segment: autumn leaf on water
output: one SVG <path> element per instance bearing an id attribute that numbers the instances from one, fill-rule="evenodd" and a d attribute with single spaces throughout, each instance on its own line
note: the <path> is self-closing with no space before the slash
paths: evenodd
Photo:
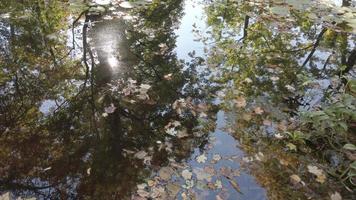
<path id="1" fill-rule="evenodd" d="M 212 162 L 216 163 L 217 162 L 220 160 L 221 160 L 221 156 L 218 154 L 214 154 L 212 160 Z"/>
<path id="2" fill-rule="evenodd" d="M 199 156 L 196 158 L 196 159 L 198 163 L 205 163 L 207 159 L 207 157 L 203 154 Z"/>
<path id="3" fill-rule="evenodd" d="M 221 180 L 216 180 L 215 184 L 214 184 L 217 189 L 221 189 L 222 188 L 222 184 Z"/>
<path id="4" fill-rule="evenodd" d="M 170 180 L 172 175 L 173 175 L 174 171 L 171 167 L 164 167 L 160 169 L 158 173 L 160 178 L 163 180 Z"/>
<path id="5" fill-rule="evenodd" d="M 193 168 L 193 171 L 197 178 L 197 180 L 200 180 L 201 181 L 205 179 L 206 181 L 210 182 L 212 178 L 213 174 L 211 173 L 209 173 L 203 169 L 199 168 L 195 168 L 194 170 Z"/>
<path id="6" fill-rule="evenodd" d="M 191 172 L 187 169 L 186 169 L 182 171 L 182 177 L 186 180 L 190 180 L 192 177 L 192 172 Z"/>
<path id="7" fill-rule="evenodd" d="M 147 154 L 147 152 L 146 152 L 142 150 L 142 151 L 137 152 L 134 156 L 136 158 L 140 159 L 144 159 Z"/>
<path id="8" fill-rule="evenodd" d="M 242 194 L 243 194 L 240 188 L 240 187 L 237 182 L 233 180 L 233 179 L 227 176 L 225 176 L 228 180 L 232 187 L 238 192 Z"/>

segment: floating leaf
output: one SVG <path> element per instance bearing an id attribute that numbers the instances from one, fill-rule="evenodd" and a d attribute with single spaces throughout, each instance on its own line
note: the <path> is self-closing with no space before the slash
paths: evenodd
<path id="1" fill-rule="evenodd" d="M 146 152 L 142 150 L 142 151 L 137 152 L 134 156 L 136 158 L 140 159 L 144 159 L 147 154 L 147 152 Z"/>
<path id="2" fill-rule="evenodd" d="M 220 160 L 221 160 L 221 156 L 218 154 L 214 154 L 212 159 L 214 159 L 212 160 L 216 162 Z"/>
<path id="3" fill-rule="evenodd" d="M 205 163 L 207 159 L 207 157 L 203 154 L 199 156 L 196 158 L 196 159 L 198 163 Z"/>
<path id="4" fill-rule="evenodd" d="M 181 173 L 183 178 L 187 180 L 190 180 L 192 177 L 192 172 L 191 172 L 187 169 L 186 169 L 181 172 L 183 173 Z"/>
<path id="5" fill-rule="evenodd" d="M 166 187 L 170 195 L 174 197 L 177 196 L 178 192 L 179 194 L 180 189 L 180 185 L 173 183 L 168 183 Z"/>
<path id="6" fill-rule="evenodd" d="M 222 184 L 221 180 L 216 180 L 215 184 L 214 184 L 216 188 L 221 189 L 222 188 Z"/>
<path id="7" fill-rule="evenodd" d="M 185 185 L 182 186 L 183 188 L 188 189 L 192 188 L 194 185 L 194 180 L 186 180 Z"/>
<path id="8" fill-rule="evenodd" d="M 170 180 L 172 175 L 174 172 L 174 170 L 172 168 L 168 167 L 164 167 L 160 169 L 159 172 L 159 177 L 164 180 Z"/>
<path id="9" fill-rule="evenodd" d="M 209 182 L 210 182 L 213 175 L 214 174 L 209 173 L 206 171 L 200 168 L 197 168 L 193 169 L 193 171 L 196 175 L 197 176 L 197 180 L 201 180 L 199 181 L 205 180 Z"/>

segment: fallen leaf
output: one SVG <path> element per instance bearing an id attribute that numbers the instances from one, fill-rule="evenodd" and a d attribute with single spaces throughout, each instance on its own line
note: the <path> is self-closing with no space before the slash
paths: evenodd
<path id="1" fill-rule="evenodd" d="M 164 188 L 162 187 L 154 187 L 151 189 L 150 198 L 155 199 L 166 199 L 165 196 L 166 198 L 166 193 Z"/>
<path id="2" fill-rule="evenodd" d="M 159 172 L 159 177 L 164 180 L 166 180 L 166 181 L 171 179 L 172 173 L 173 175 L 174 171 L 172 168 L 168 167 L 164 167 L 160 169 Z"/>
<path id="3" fill-rule="evenodd" d="M 282 134 L 278 133 L 273 135 L 275 136 L 274 137 L 278 139 L 283 139 L 284 137 Z"/>
<path id="4" fill-rule="evenodd" d="M 248 163 L 253 161 L 255 159 L 252 157 L 243 157 L 242 160 L 243 162 Z"/>
<path id="5" fill-rule="evenodd" d="M 180 185 L 172 183 L 168 183 L 166 187 L 169 193 L 172 197 L 176 197 L 180 190 Z"/>
<path id="6" fill-rule="evenodd" d="M 146 183 L 142 183 L 142 184 L 137 185 L 137 188 L 140 190 L 144 190 L 147 186 L 147 184 Z"/>
<path id="7" fill-rule="evenodd" d="M 138 190 L 137 193 L 140 197 L 146 198 L 150 195 L 149 192 L 148 192 L 144 190 Z"/>
<path id="8" fill-rule="evenodd" d="M 297 151 L 297 146 L 291 143 L 289 143 L 285 146 L 287 146 L 289 150 L 293 151 Z"/>
<path id="9" fill-rule="evenodd" d="M 252 115 L 248 113 L 245 113 L 242 115 L 242 119 L 246 121 L 250 121 L 252 119 Z"/>
<path id="10" fill-rule="evenodd" d="M 287 122 L 285 121 L 281 121 L 283 122 L 280 122 L 277 126 L 280 131 L 287 131 Z"/>
<path id="11" fill-rule="evenodd" d="M 222 184 L 221 180 L 216 180 L 215 184 L 214 184 L 216 188 L 221 189 L 222 188 Z"/>
<path id="12" fill-rule="evenodd" d="M 342 195 L 341 197 L 340 193 L 336 192 L 332 194 L 331 193 L 330 199 L 333 200 L 342 200 Z"/>
<path id="13" fill-rule="evenodd" d="M 174 128 L 176 127 L 174 127 L 166 129 L 166 133 L 172 136 L 177 136 L 175 135 L 179 132 Z"/>
<path id="14" fill-rule="evenodd" d="M 219 171 L 221 175 L 228 177 L 230 177 L 232 173 L 232 169 L 229 167 L 224 166 L 220 168 L 220 171 Z"/>
<path id="15" fill-rule="evenodd" d="M 298 175 L 294 174 L 290 176 L 290 179 L 291 183 L 295 185 L 301 182 L 301 179 Z"/>
<path id="16" fill-rule="evenodd" d="M 196 174 L 197 180 L 201 180 L 199 181 L 205 180 L 209 182 L 210 182 L 213 175 L 214 174 L 209 173 L 204 170 L 200 168 L 196 168 L 192 170 L 194 171 L 193 172 Z"/>
<path id="17" fill-rule="evenodd" d="M 235 103 L 238 108 L 242 108 L 246 107 L 247 103 L 246 104 L 246 99 L 244 97 L 240 96 L 241 97 L 237 97 L 235 100 Z"/>
<path id="18" fill-rule="evenodd" d="M 192 172 L 191 172 L 187 169 L 186 169 L 181 172 L 183 173 L 181 173 L 183 178 L 187 180 L 191 179 L 192 177 Z"/>
<path id="19" fill-rule="evenodd" d="M 211 166 L 207 166 L 203 168 L 205 169 L 204 170 L 205 172 L 210 174 L 213 175 L 215 174 L 215 169 Z"/>
<path id="20" fill-rule="evenodd" d="M 207 184 L 207 187 L 212 190 L 215 190 L 216 188 L 215 184 L 210 182 Z"/>
<path id="21" fill-rule="evenodd" d="M 194 187 L 194 180 L 186 180 L 186 181 L 185 183 L 182 187 L 186 189 L 190 189 L 190 188 Z"/>
<path id="22" fill-rule="evenodd" d="M 289 85 L 286 85 L 285 88 L 291 92 L 294 92 L 296 90 L 293 86 Z"/>
<path id="23" fill-rule="evenodd" d="M 187 129 L 183 129 L 176 132 L 178 133 L 175 135 L 179 138 L 184 138 L 189 136 L 188 131 L 187 133 Z"/>
<path id="24" fill-rule="evenodd" d="M 263 161 L 264 157 L 264 154 L 261 152 L 259 152 L 255 155 L 255 159 L 259 161 Z"/>
<path id="25" fill-rule="evenodd" d="M 223 198 L 218 195 L 217 194 L 215 199 L 218 200 L 223 200 Z"/>
<path id="26" fill-rule="evenodd" d="M 107 107 L 104 108 L 105 112 L 105 113 L 110 114 L 115 112 L 116 108 L 111 102 L 111 105 Z"/>
<path id="27" fill-rule="evenodd" d="M 317 175 L 316 181 L 320 183 L 324 183 L 326 179 L 326 177 L 322 169 L 319 169 L 318 167 L 310 165 L 307 166 L 309 172 L 315 175 L 316 177 Z"/>
<path id="28" fill-rule="evenodd" d="M 147 185 L 151 187 L 155 185 L 156 183 L 156 182 L 152 180 L 148 180 L 147 183 Z"/>
<path id="29" fill-rule="evenodd" d="M 205 163 L 207 159 L 207 157 L 203 154 L 199 156 L 196 158 L 196 159 L 198 163 Z"/>
<path id="30" fill-rule="evenodd" d="M 274 76 L 272 76 L 270 79 L 273 81 L 277 81 L 281 78 Z"/>
<path id="31" fill-rule="evenodd" d="M 220 160 L 221 160 L 221 156 L 218 154 L 214 154 L 212 160 L 216 162 Z"/>
<path id="32" fill-rule="evenodd" d="M 254 110 L 255 114 L 260 115 L 264 113 L 264 110 L 260 107 L 256 107 Z"/>
<path id="33" fill-rule="evenodd" d="M 246 78 L 245 77 L 244 82 L 248 83 L 252 83 L 253 82 L 252 79 L 248 78 Z"/>
<path id="34" fill-rule="evenodd" d="M 241 173 L 239 169 L 235 169 L 234 171 L 233 169 L 232 175 L 236 177 L 239 176 L 240 176 Z"/>
<path id="35" fill-rule="evenodd" d="M 263 125 L 267 126 L 271 126 L 272 125 L 272 121 L 266 119 L 264 120 L 263 121 Z"/>
<path id="36" fill-rule="evenodd" d="M 237 182 L 236 182 L 228 177 L 227 177 L 229 181 L 229 182 L 236 191 L 242 194 L 240 187 Z"/>
<path id="37" fill-rule="evenodd" d="M 142 150 L 138 152 L 133 156 L 136 158 L 140 159 L 144 159 L 147 154 L 148 153 L 143 150 Z"/>

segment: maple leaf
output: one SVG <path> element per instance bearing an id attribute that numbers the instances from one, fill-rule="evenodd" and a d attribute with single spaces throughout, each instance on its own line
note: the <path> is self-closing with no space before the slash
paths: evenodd
<path id="1" fill-rule="evenodd" d="M 207 159 L 207 157 L 203 154 L 199 156 L 196 158 L 196 159 L 198 163 L 205 163 Z"/>

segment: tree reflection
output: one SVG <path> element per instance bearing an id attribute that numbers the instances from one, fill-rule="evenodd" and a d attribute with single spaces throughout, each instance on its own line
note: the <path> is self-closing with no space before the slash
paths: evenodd
<path id="1" fill-rule="evenodd" d="M 11 26 L 10 31 L 1 42 L 10 44 L 1 53 L 0 65 L 5 66 L 1 72 L 1 113 L 0 190 L 5 191 L 9 190 L 24 196 L 34 194 L 43 198 L 59 199 L 92 198 L 124 198 L 129 196 L 136 185 L 149 176 L 159 167 L 168 163 L 170 158 L 177 161 L 188 158 L 193 150 L 206 140 L 205 137 L 193 138 L 194 133 L 207 131 L 209 120 L 205 115 L 211 110 L 208 97 L 207 83 L 199 82 L 200 74 L 195 68 L 203 63 L 202 58 L 194 58 L 189 64 L 189 69 L 183 70 L 185 63 L 178 60 L 174 50 L 176 37 L 174 31 L 182 14 L 182 1 L 155 1 L 146 7 L 135 9 L 131 14 L 140 16 L 137 21 L 125 21 L 123 26 L 127 33 L 125 43 L 133 57 L 129 65 L 125 65 L 124 73 L 113 79 L 101 78 L 101 74 L 108 66 L 107 59 L 100 51 L 94 40 L 89 43 L 90 31 L 96 32 L 95 19 L 88 12 L 84 13 L 82 61 L 68 57 L 67 38 L 60 35 L 68 29 L 64 19 L 69 15 L 65 9 L 68 4 L 57 1 L 24 3 L 6 2 L 2 10 L 11 7 L 9 19 L 2 19 L 1 23 L 6 26 Z M 182 137 L 167 135 L 167 129 L 179 122 L 180 126 L 175 127 L 177 132 L 184 133 Z M 25 18 L 20 16 L 20 12 L 26 12 Z M 122 53 L 123 49 L 118 49 L 115 53 Z M 89 22 L 94 23 L 94 27 L 89 27 Z M 143 158 L 136 153 L 145 153 Z"/>
<path id="2" fill-rule="evenodd" d="M 267 100 L 273 105 L 277 105 L 288 113 L 293 112 L 302 107 L 314 106 L 312 100 L 308 99 L 307 92 L 316 86 L 308 83 L 322 81 L 328 78 L 336 77 L 340 74 L 348 74 L 354 65 L 354 50 L 351 42 L 354 35 L 342 31 L 346 24 L 336 24 L 339 30 L 335 31 L 336 28 L 313 22 L 309 17 L 311 11 L 303 11 L 295 9 L 290 9 L 289 17 L 273 14 L 273 8 L 280 5 L 276 3 L 253 3 L 249 1 L 216 1 L 208 4 L 206 9 L 209 25 L 211 29 L 212 44 L 210 44 L 209 59 L 210 66 L 214 67 L 217 72 L 216 80 L 220 82 L 233 87 L 228 96 L 234 98 L 239 95 L 246 97 L 248 102 L 252 102 L 250 106 L 256 106 Z M 270 117 L 278 119 L 281 113 Z M 273 111 L 269 109 L 269 113 L 273 115 Z"/>
<path id="3" fill-rule="evenodd" d="M 301 130 L 300 111 L 312 110 L 320 110 L 320 105 L 327 104 L 339 98 L 345 83 L 355 79 L 354 68 L 355 47 L 354 43 L 355 35 L 348 32 L 347 23 L 340 21 L 322 21 L 314 17 L 313 8 L 303 9 L 296 9 L 290 4 L 273 1 L 222 1 L 206 1 L 206 12 L 209 30 L 203 38 L 209 48 L 208 55 L 208 64 L 215 72 L 214 80 L 220 84 L 223 92 L 219 94 L 223 100 L 222 106 L 228 111 L 233 113 L 230 123 L 230 129 L 245 145 L 241 145 L 248 152 L 252 151 L 256 155 L 262 151 L 269 160 L 252 166 L 252 172 L 263 185 L 269 189 L 268 196 L 273 199 L 279 199 L 286 195 L 295 198 L 303 198 L 298 195 L 308 195 L 308 188 L 302 187 L 303 193 L 296 192 L 284 186 L 288 181 L 285 172 L 302 173 L 298 170 L 291 170 L 289 165 L 284 169 L 280 160 L 286 159 L 289 163 L 298 162 L 298 167 L 311 163 L 307 156 L 313 155 L 313 150 L 317 149 L 316 154 L 324 154 L 322 145 L 326 143 L 309 139 L 309 133 L 315 134 L 319 130 Z M 286 132 L 300 131 L 302 131 L 304 146 L 290 139 Z M 311 186 L 317 198 L 322 198 L 332 186 L 323 189 L 319 186 Z M 294 151 L 288 147 L 288 142 L 297 144 Z M 352 122 L 346 122 L 350 128 L 348 132 L 352 135 Z M 305 148 L 305 143 L 313 143 L 311 149 Z M 348 143 L 353 140 L 339 139 Z M 353 196 L 346 192 L 345 196 Z M 349 6 L 345 0 L 344 6 Z"/>

